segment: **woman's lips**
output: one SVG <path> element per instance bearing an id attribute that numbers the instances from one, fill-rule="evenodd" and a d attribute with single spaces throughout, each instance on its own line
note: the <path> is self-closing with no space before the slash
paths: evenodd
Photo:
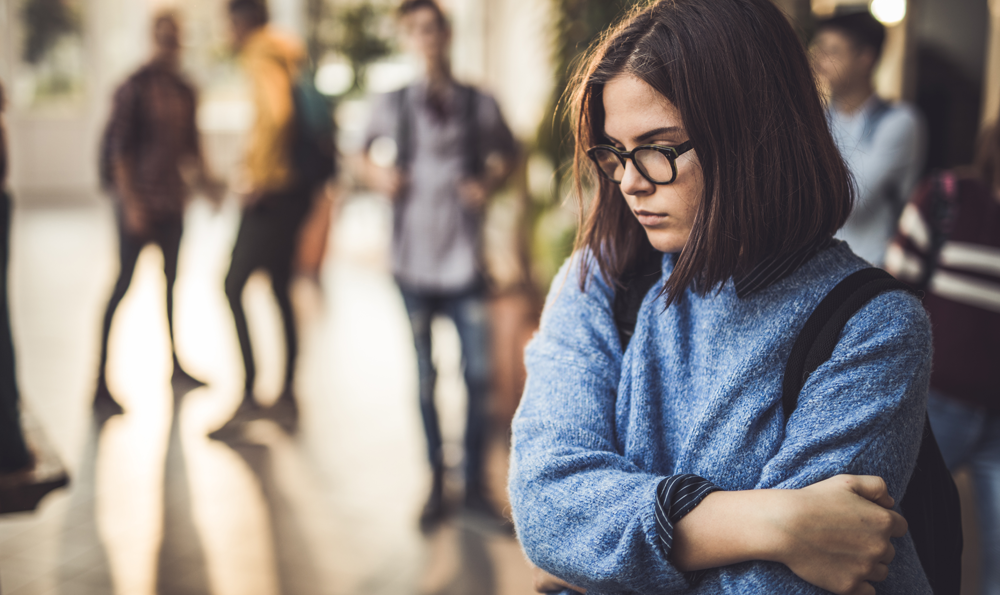
<path id="1" fill-rule="evenodd" d="M 668 215 L 664 213 L 655 213 L 643 210 L 635 210 L 633 211 L 639 222 L 639 223 L 645 227 L 654 227 L 660 225 L 667 219 Z"/>

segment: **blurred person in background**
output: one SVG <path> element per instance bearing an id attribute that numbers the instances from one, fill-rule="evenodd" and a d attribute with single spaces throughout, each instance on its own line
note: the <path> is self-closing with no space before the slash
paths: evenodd
<path id="1" fill-rule="evenodd" d="M 185 206 L 192 186 L 203 188 L 215 201 L 222 197 L 223 186 L 211 179 L 203 158 L 196 122 L 197 99 L 195 89 L 180 72 L 181 32 L 178 16 L 171 12 L 163 12 L 154 19 L 152 28 L 153 56 L 118 88 L 114 96 L 112 113 L 103 137 L 100 158 L 100 175 L 102 184 L 114 200 L 119 240 L 120 270 L 103 321 L 97 388 L 94 400 L 95 410 L 110 414 L 122 413 L 122 408 L 110 393 L 106 380 L 109 334 L 115 312 L 130 284 L 140 252 L 149 243 L 156 243 L 162 250 L 166 280 L 166 305 L 173 363 L 172 381 L 198 385 L 204 384 L 185 372 L 177 358 L 174 328 L 173 290 L 176 277 Z"/>
<path id="2" fill-rule="evenodd" d="M 933 330 L 934 355 L 928 407 L 932 426 L 946 464 L 953 471 L 968 464 L 975 488 L 982 543 L 982 594 L 1000 595 L 1000 491 L 1000 388 L 995 371 L 1000 358 L 1000 124 L 994 124 L 981 138 L 974 165 L 936 174 L 925 180 L 901 215 L 897 236 L 887 252 L 886 267 L 893 275 L 910 282 L 927 293 L 923 303 L 930 316 Z"/>
<path id="3" fill-rule="evenodd" d="M 485 443 L 488 431 L 489 391 L 491 383 L 490 336 L 486 281 L 481 252 L 483 220 L 488 200 L 508 174 L 515 159 L 516 143 L 494 99 L 484 91 L 456 82 L 451 72 L 449 57 L 451 26 L 439 5 L 432 0 L 407 0 L 397 9 L 404 46 L 418 57 L 424 69 L 418 80 L 399 91 L 376 97 L 366 135 L 366 173 L 370 185 L 392 198 L 394 210 L 392 265 L 411 323 L 418 364 L 420 405 L 433 475 L 431 493 L 421 516 L 421 527 L 430 529 L 447 515 L 443 489 L 445 467 L 438 416 L 434 399 L 436 374 L 432 360 L 431 321 L 437 314 L 453 319 L 460 338 L 468 400 L 468 413 L 465 434 L 465 509 L 499 518 L 487 495 L 483 468 Z M 370 150 L 378 139 L 393 139 L 395 147 L 395 160 L 379 163 Z"/>
<path id="4" fill-rule="evenodd" d="M 243 423 L 256 416 L 262 410 L 255 397 L 256 366 L 241 295 L 252 272 L 262 269 L 268 273 L 283 323 L 286 351 L 284 379 L 280 395 L 271 410 L 292 425 L 297 418 L 297 402 L 293 392 L 298 342 L 290 291 L 299 232 L 310 211 L 316 189 L 326 181 L 324 175 L 314 175 L 304 169 L 305 156 L 296 152 L 300 140 L 296 126 L 298 118 L 295 91 L 306 57 L 303 43 L 270 27 L 268 7 L 263 0 L 231 0 L 228 5 L 233 43 L 250 84 L 256 118 L 250 130 L 239 188 L 243 202 L 242 215 L 229 270 L 225 280 L 225 290 L 233 315 L 245 369 L 245 384 L 242 400 L 232 419 L 211 435 L 221 439 L 239 431 Z"/>
<path id="5" fill-rule="evenodd" d="M 6 104 L 6 98 L 3 86 L 0 83 L 0 473 L 8 473 L 31 469 L 33 462 L 24 438 L 21 423 L 18 388 L 16 378 L 15 360 L 9 312 L 8 289 L 7 288 L 12 204 L 10 195 L 6 190 L 6 181 L 8 170 L 8 162 L 6 136 L 3 115 Z"/>
<path id="6" fill-rule="evenodd" d="M 866 10 L 835 16 L 820 22 L 811 48 L 814 68 L 829 92 L 828 121 L 836 143 L 854 178 L 857 190 L 857 201 L 850 219 L 836 236 L 848 242 L 854 252 L 877 266 L 881 266 L 888 245 L 894 233 L 899 214 L 918 181 L 925 158 L 925 133 L 922 119 L 914 107 L 902 102 L 890 103 L 876 95 L 873 83 L 873 75 L 880 58 L 885 38 L 885 27 Z"/>

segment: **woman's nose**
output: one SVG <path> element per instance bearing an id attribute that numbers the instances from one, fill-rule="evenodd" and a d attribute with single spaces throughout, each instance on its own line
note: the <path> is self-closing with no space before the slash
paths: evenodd
<path id="1" fill-rule="evenodd" d="M 651 193 L 655 191 L 655 186 L 641 174 L 631 160 L 626 160 L 623 176 L 620 185 L 622 192 L 631 195 L 642 195 Z"/>

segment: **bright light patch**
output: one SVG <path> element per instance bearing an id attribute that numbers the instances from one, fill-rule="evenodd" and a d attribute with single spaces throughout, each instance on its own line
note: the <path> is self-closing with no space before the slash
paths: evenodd
<path id="1" fill-rule="evenodd" d="M 315 78 L 315 85 L 318 91 L 329 96 L 339 96 L 346 92 L 352 87 L 354 80 L 354 72 L 352 68 L 349 64 L 342 62 L 331 62 L 323 65 L 317 70 Z"/>
<path id="2" fill-rule="evenodd" d="M 901 22 L 906 16 L 907 4 L 906 0 L 872 0 L 870 6 L 870 10 L 873 16 L 884 25 L 889 26 L 895 25 Z"/>

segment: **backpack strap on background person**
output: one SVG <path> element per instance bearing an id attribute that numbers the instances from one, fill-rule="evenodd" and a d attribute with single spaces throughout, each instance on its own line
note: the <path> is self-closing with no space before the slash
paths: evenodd
<path id="1" fill-rule="evenodd" d="M 478 113 L 479 105 L 479 95 L 474 87 L 465 85 L 456 85 L 457 91 L 457 101 L 459 106 L 463 137 L 464 159 L 464 174 L 475 179 L 483 174 L 484 166 L 484 157 L 481 153 L 480 132 Z"/>
<path id="2" fill-rule="evenodd" d="M 865 122 L 862 134 L 860 140 L 860 144 L 870 146 L 873 140 L 874 135 L 878 127 L 886 115 L 891 111 L 892 107 L 888 102 L 879 97 L 875 97 L 873 107 L 870 112 L 865 117 Z"/>
<path id="3" fill-rule="evenodd" d="M 412 134 L 412 117 L 408 103 L 409 86 L 405 86 L 391 94 L 393 102 L 397 115 L 395 142 L 397 146 L 396 166 L 404 172 L 408 169 L 412 156 L 411 138 Z"/>
<path id="4" fill-rule="evenodd" d="M 898 505 L 909 525 L 909 531 L 922 566 L 935 595 L 959 595 L 961 578 L 961 555 L 963 544 L 960 504 L 957 488 L 940 452 L 931 428 L 926 412 L 919 452 L 913 473 Z M 831 356 L 846 324 L 863 306 L 876 296 L 887 291 L 900 290 L 920 294 L 881 269 L 867 268 L 851 274 L 835 286 L 813 311 L 797 337 L 786 365 L 782 391 L 782 405 L 786 424 L 796 407 L 799 394 L 810 375 Z"/>

